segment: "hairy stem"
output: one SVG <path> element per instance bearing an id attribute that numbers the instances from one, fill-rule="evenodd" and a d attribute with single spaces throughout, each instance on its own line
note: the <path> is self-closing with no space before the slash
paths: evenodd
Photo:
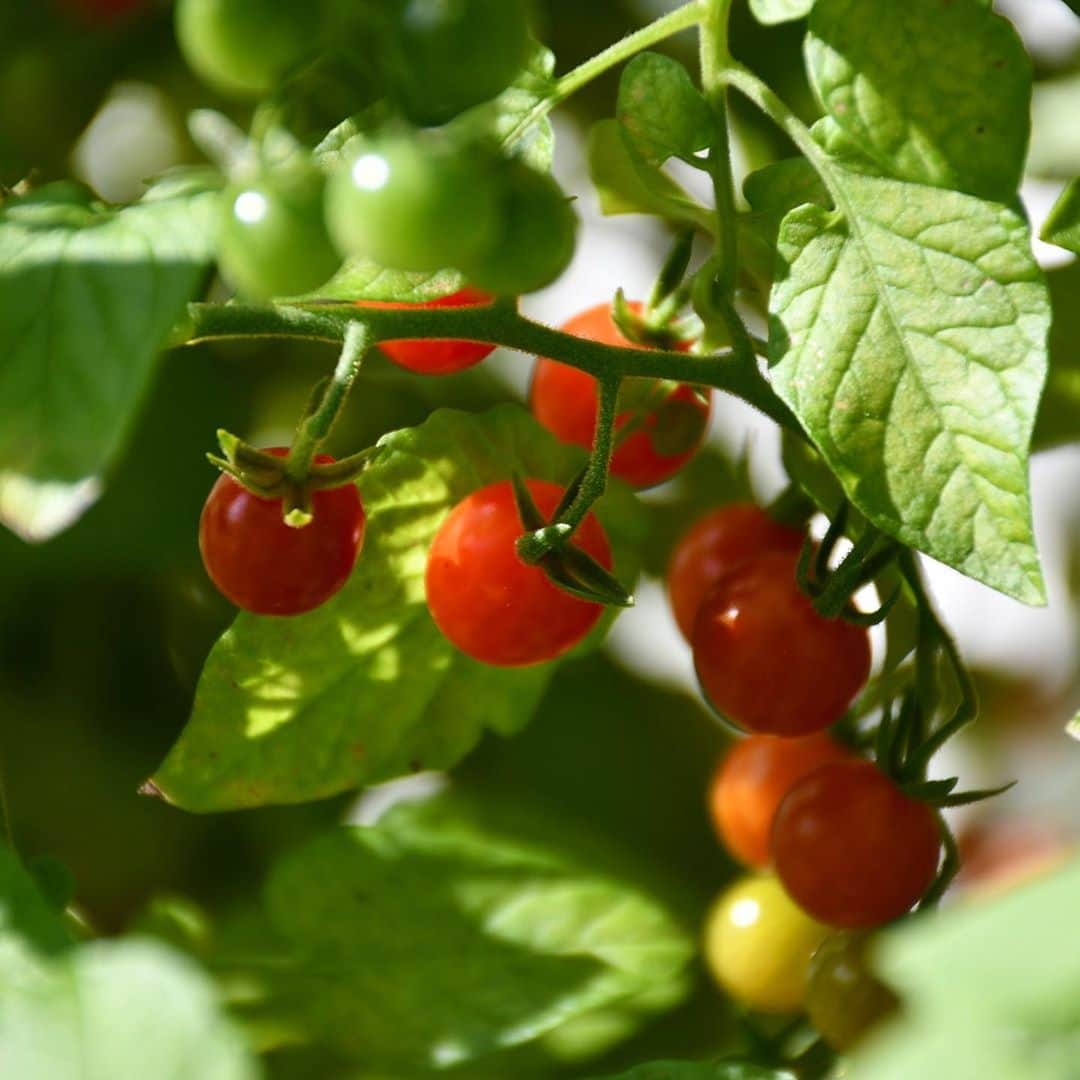
<path id="1" fill-rule="evenodd" d="M 704 14 L 703 0 L 692 0 L 667 15 L 630 34 L 559 78 L 555 83 L 551 93 L 526 113 L 503 139 L 503 146 L 512 146 L 527 130 L 573 94 L 604 73 L 642 51 L 699 22 Z"/>
<path id="2" fill-rule="evenodd" d="M 622 379 L 618 376 L 609 376 L 600 380 L 598 391 L 598 410 L 595 437 L 589 463 L 576 497 L 561 521 L 575 530 L 592 506 L 603 494 L 606 488 L 614 445 L 614 435 L 619 391 Z"/>

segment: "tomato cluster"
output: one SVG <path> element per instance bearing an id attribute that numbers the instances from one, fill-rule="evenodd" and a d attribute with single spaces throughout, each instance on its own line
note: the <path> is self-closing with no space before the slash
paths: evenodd
<path id="1" fill-rule="evenodd" d="M 797 560 L 805 535 L 775 522 L 753 505 L 723 507 L 700 520 L 678 544 L 669 567 L 669 593 L 676 621 L 689 640 L 704 696 L 726 719 L 748 733 L 719 764 L 708 793 L 709 810 L 719 837 L 734 857 L 762 874 L 739 883 L 717 903 L 706 930 L 706 950 L 716 978 L 741 1002 L 763 1011 L 808 1011 L 824 1037 L 843 1048 L 893 1004 L 889 992 L 877 987 L 857 1009 L 841 1001 L 848 985 L 836 970 L 844 964 L 869 986 L 874 984 L 849 937 L 835 939 L 833 931 L 875 928 L 904 914 L 925 894 L 937 872 L 941 844 L 936 815 L 928 805 L 910 797 L 882 770 L 832 738 L 826 730 L 842 717 L 867 679 L 871 657 L 868 630 L 852 622 L 821 617 L 797 583 Z"/>

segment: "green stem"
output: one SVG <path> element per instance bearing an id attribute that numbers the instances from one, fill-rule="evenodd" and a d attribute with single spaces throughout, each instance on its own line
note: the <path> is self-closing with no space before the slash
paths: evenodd
<path id="1" fill-rule="evenodd" d="M 503 146 L 510 147 L 531 127 L 573 94 L 604 73 L 642 51 L 685 29 L 692 27 L 702 19 L 704 12 L 701 0 L 692 0 L 667 15 L 628 35 L 562 76 L 556 81 L 550 93 L 525 114 L 503 139 Z"/>
<path id="2" fill-rule="evenodd" d="M 829 575 L 826 587 L 814 600 L 814 608 L 825 618 L 834 618 L 840 615 L 855 593 L 867 581 L 869 565 L 873 559 L 875 564 L 881 558 L 890 556 L 894 547 L 894 542 L 869 524 L 836 570 Z"/>
<path id="3" fill-rule="evenodd" d="M 577 528 L 592 506 L 603 494 L 606 488 L 614 445 L 614 435 L 619 391 L 622 379 L 618 376 L 609 376 L 600 380 L 598 391 L 598 410 L 595 437 L 589 463 L 576 497 L 560 521 L 573 529 Z"/>
<path id="4" fill-rule="evenodd" d="M 554 359 L 598 377 L 640 377 L 697 383 L 730 393 L 755 407 L 783 427 L 801 435 L 799 424 L 757 371 L 740 366 L 731 351 L 705 356 L 665 350 L 610 346 L 570 335 L 523 317 L 510 306 L 443 308 L 374 309 L 346 303 L 266 306 L 191 304 L 184 344 L 232 338 L 298 338 L 341 344 L 349 324 L 366 324 L 373 342 L 396 339 L 462 339 L 486 342 Z"/>
<path id="5" fill-rule="evenodd" d="M 300 423 L 285 466 L 286 475 L 298 484 L 305 483 L 319 447 L 329 434 L 342 409 L 365 356 L 373 343 L 372 335 L 363 323 L 353 322 L 346 327 L 340 357 L 318 407 Z"/>

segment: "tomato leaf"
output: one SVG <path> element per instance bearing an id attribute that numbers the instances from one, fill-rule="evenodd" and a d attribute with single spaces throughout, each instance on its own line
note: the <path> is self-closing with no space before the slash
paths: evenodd
<path id="1" fill-rule="evenodd" d="M 242 614 L 210 654 L 198 687 L 191 720 L 152 782 L 166 798 L 189 810 L 204 811 L 311 800 L 424 768 L 449 768 L 469 751 L 486 728 L 508 735 L 526 724 L 555 665 L 506 670 L 480 664 L 457 651 L 434 626 L 424 601 L 424 572 L 428 548 L 443 518 L 469 492 L 519 473 L 568 484 L 581 465 L 581 451 L 560 444 L 518 406 L 505 406 L 477 416 L 450 410 L 437 411 L 421 426 L 388 435 L 359 483 L 368 517 L 366 541 L 353 576 L 342 592 L 314 612 L 286 620 Z M 615 487 L 597 508 L 614 544 L 619 577 L 630 577 L 632 558 L 626 540 L 637 529 L 637 503 L 625 488 Z"/>
<path id="2" fill-rule="evenodd" d="M 466 283 L 463 275 L 455 270 L 443 270 L 431 273 L 387 270 L 368 260 L 349 259 L 331 281 L 320 287 L 314 296 L 320 299 L 353 301 L 368 300 L 422 303 L 458 292 Z"/>
<path id="3" fill-rule="evenodd" d="M 69 526 L 101 495 L 102 475 L 119 453 L 169 330 L 198 291 L 211 257 L 216 196 L 203 190 L 171 194 L 168 186 L 121 210 L 108 209 L 75 185 L 58 184 L 0 206 L 0 338 L 6 346 L 0 368 L 0 521 L 28 541 L 44 541 Z"/>
<path id="4" fill-rule="evenodd" d="M 795 1080 L 796 1073 L 785 1069 L 776 1069 L 749 1061 L 728 1060 L 711 1062 L 659 1061 L 637 1066 L 628 1071 L 594 1080 Z"/>
<path id="5" fill-rule="evenodd" d="M 692 160 L 699 151 L 707 149 L 712 140 L 714 125 L 711 112 L 704 98 L 694 86 L 685 67 L 669 57 L 647 52 L 638 55 L 624 69 L 619 86 L 616 115 L 632 146 L 647 164 L 659 166 L 671 157 Z"/>
<path id="6" fill-rule="evenodd" d="M 1021 41 L 1009 22 L 991 11 L 981 0 L 907 0 L 903 3 L 867 3 L 862 0 L 816 0 L 806 45 L 807 66 L 815 92 L 828 116 L 884 174 L 900 179 L 962 191 L 1006 203 L 1016 194 L 1023 168 L 1029 131 L 1031 65 Z"/>
<path id="7" fill-rule="evenodd" d="M 776 25 L 806 17 L 810 13 L 815 0 L 750 0 L 750 8 L 756 19 L 764 25 Z"/>
<path id="8" fill-rule="evenodd" d="M 590 133 L 588 153 L 590 174 L 599 197 L 602 212 L 607 215 L 630 214 L 655 215 L 675 224 L 690 225 L 709 232 L 713 227 L 710 211 L 696 202 L 675 182 L 659 169 L 642 159 L 630 144 L 621 125 L 613 118 L 595 124 Z"/>
<path id="9" fill-rule="evenodd" d="M 569 822 L 547 822 L 548 842 L 520 838 L 517 816 L 548 819 L 553 809 L 475 800 L 445 793 L 423 803 L 395 807 L 370 828 L 341 828 L 310 842 L 277 865 L 266 890 L 266 912 L 280 944 L 274 960 L 253 977 L 263 985 L 259 1012 L 284 1015 L 307 1036 L 370 1068 L 390 1067 L 409 1075 L 462 1063 L 541 1038 L 598 1009 L 629 1007 L 640 1016 L 676 1004 L 688 990 L 686 968 L 694 953 L 694 939 L 646 891 L 564 850 L 577 827 Z"/>
<path id="10" fill-rule="evenodd" d="M 1080 253 L 1080 181 L 1074 179 L 1063 191 L 1045 222 L 1040 235 L 1043 240 L 1076 253 Z"/>
<path id="11" fill-rule="evenodd" d="M 830 174 L 844 201 L 843 214 L 804 205 L 785 217 L 780 234 L 781 275 L 771 294 L 770 362 L 775 389 L 797 415 L 856 506 L 880 529 L 982 582 L 1027 603 L 1043 603 L 1045 590 L 1033 541 L 1027 467 L 1034 415 L 1046 372 L 1046 338 L 1050 314 L 1046 285 L 1031 253 L 1028 224 L 1010 208 L 961 194 L 834 170 Z"/>

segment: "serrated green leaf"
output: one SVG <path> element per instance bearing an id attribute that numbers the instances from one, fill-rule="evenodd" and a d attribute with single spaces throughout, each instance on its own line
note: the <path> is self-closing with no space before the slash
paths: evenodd
<path id="1" fill-rule="evenodd" d="M 25 953 L 17 967 L 7 964 L 0 978 L 0 1059 L 6 1076 L 40 1080 L 115 1080 L 126 1077 L 198 1077 L 202 1080 L 254 1080 L 259 1074 L 258 1066 L 219 1007 L 214 989 L 205 975 L 178 954 L 152 942 L 101 942 L 80 946 L 53 960 Z"/>
<path id="2" fill-rule="evenodd" d="M 828 117 L 888 176 L 1007 202 L 1016 194 L 1023 168 L 1029 130 L 1031 63 L 1012 25 L 978 0 L 907 0 L 897 3 L 856 0 L 816 0 L 806 44 L 807 65 L 813 87 Z"/>
<path id="3" fill-rule="evenodd" d="M 440 409 L 419 427 L 385 436 L 376 459 L 359 481 L 368 521 L 365 543 L 354 574 L 342 592 L 314 612 L 285 620 L 241 614 L 212 652 L 202 673 L 190 722 L 153 780 L 165 797 L 187 809 L 201 811 L 312 800 L 424 768 L 449 768 L 471 749 L 486 728 L 508 735 L 526 724 L 555 665 L 510 670 L 483 665 L 458 652 L 435 627 L 424 601 L 424 571 L 430 543 L 449 510 L 472 490 L 520 473 L 567 484 L 581 467 L 581 452 L 558 442 L 518 406 L 503 406 L 480 415 Z M 625 488 L 616 486 L 597 508 L 615 548 L 616 568 L 622 578 L 632 573 L 633 557 L 624 538 L 636 528 L 637 502 Z"/>
<path id="4" fill-rule="evenodd" d="M 686 966 L 694 954 L 693 934 L 682 929 L 651 896 L 552 847 L 518 839 L 498 807 L 444 794 L 423 804 L 395 808 L 374 827 L 340 829 L 309 844 L 277 866 L 267 888 L 267 912 L 281 944 L 282 979 L 265 978 L 263 1010 L 292 1017 L 307 1038 L 323 1041 L 369 1068 L 396 1068 L 409 1074 L 462 1063 L 546 1036 L 579 1017 L 633 1000 L 641 1008 L 647 991 L 653 1009 L 671 1006 L 687 992 Z"/>
<path id="5" fill-rule="evenodd" d="M 713 227 L 711 212 L 693 200 L 678 184 L 657 168 L 648 164 L 630 146 L 619 122 L 610 118 L 596 123 L 590 133 L 588 155 L 591 178 L 598 194 L 602 212 L 607 215 L 630 214 L 645 214 L 657 216 L 677 224 L 690 225 L 709 232 Z"/>
<path id="6" fill-rule="evenodd" d="M 1028 224 L 1012 209 L 956 193 L 833 170 L 833 179 L 844 198 L 844 215 L 810 205 L 791 212 L 780 229 L 779 250 L 784 269 L 771 294 L 770 357 L 774 387 L 799 418 L 854 503 L 878 528 L 972 577 L 1027 603 L 1043 603 L 1045 592 L 1032 534 L 1027 461 L 1035 411 L 1045 376 L 1049 306 L 1045 282 L 1031 254 Z"/>
<path id="7" fill-rule="evenodd" d="M 811 11 L 815 0 L 750 0 L 750 9 L 757 20 L 764 25 L 776 25 L 806 17 Z"/>
<path id="8" fill-rule="evenodd" d="M 646 163 L 657 167 L 673 156 L 688 161 L 711 144 L 714 128 L 712 114 L 704 98 L 693 84 L 686 69 L 681 63 L 660 54 L 646 52 L 638 55 L 624 69 L 619 86 L 616 115 L 632 146 Z"/>
<path id="9" fill-rule="evenodd" d="M 1080 181 L 1074 180 L 1068 184 L 1055 204 L 1041 231 L 1041 239 L 1076 253 L 1080 253 Z"/>
<path id="10" fill-rule="evenodd" d="M 1074 861 L 1058 872 L 997 899 L 957 906 L 930 919 L 913 920 L 886 937 L 875 950 L 875 969 L 903 996 L 902 1018 L 857 1051 L 849 1063 L 853 1080 L 908 1080 L 913 1076 L 977 1077 L 981 1080 L 1062 1080 L 1074 1074 L 1080 1040 L 1080 953 L 1066 946 L 1080 897 L 1080 864 Z"/>
<path id="11" fill-rule="evenodd" d="M 320 299 L 353 301 L 358 300 L 391 301 L 405 303 L 422 303 L 458 292 L 466 283 L 464 276 L 456 270 L 443 270 L 431 273 L 387 270 L 368 260 L 349 259 L 334 277 L 314 294 Z"/>
<path id="12" fill-rule="evenodd" d="M 117 211 L 73 194 L 71 185 L 59 185 L 0 207 L 0 340 L 5 344 L 0 366 L 0 521 L 27 540 L 43 541 L 72 524 L 101 493 L 103 475 L 120 450 L 168 332 L 197 292 L 211 258 L 217 196 L 200 190 L 166 199 L 155 195 Z"/>

